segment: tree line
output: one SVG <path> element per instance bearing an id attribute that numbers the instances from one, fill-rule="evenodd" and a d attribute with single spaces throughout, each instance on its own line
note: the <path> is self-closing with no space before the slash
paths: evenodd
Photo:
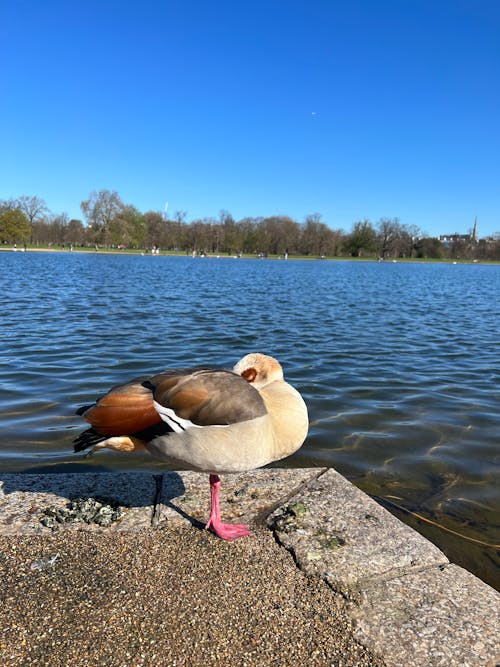
<path id="1" fill-rule="evenodd" d="M 491 238 L 477 241 L 470 236 L 453 237 L 451 241 L 444 243 L 436 238 L 426 236 L 418 227 L 403 224 L 398 218 L 382 218 L 375 224 L 366 219 L 354 222 L 350 231 L 332 228 L 321 220 L 321 214 L 315 213 L 307 216 L 301 223 L 288 216 L 251 217 L 235 220 L 229 212 L 222 210 L 218 218 L 207 217 L 188 221 L 186 212 L 178 211 L 170 218 L 157 211 L 140 212 L 135 206 L 123 202 L 116 191 L 102 190 L 91 194 L 80 204 L 84 221 L 50 211 L 43 199 L 32 196 L 23 196 L 16 199 L 0 200 L 0 243 L 36 246 L 64 246 L 148 250 L 159 247 L 164 251 L 207 253 L 213 254 L 294 255 L 317 257 L 349 256 L 353 257 L 406 258 L 500 259 L 500 232 Z"/>

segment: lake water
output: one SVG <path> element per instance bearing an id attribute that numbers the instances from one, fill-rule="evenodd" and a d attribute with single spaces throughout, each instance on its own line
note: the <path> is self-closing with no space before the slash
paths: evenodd
<path id="1" fill-rule="evenodd" d="M 87 459 L 72 454 L 72 440 L 85 426 L 74 411 L 118 383 L 145 372 L 189 365 L 231 366 L 248 351 L 266 352 L 280 359 L 287 379 L 301 391 L 310 410 L 311 433 L 302 449 L 280 466 L 333 466 L 366 492 L 387 499 L 440 525 L 434 526 L 390 505 L 391 511 L 439 545 L 453 560 L 499 588 L 500 498 L 500 389 L 500 333 L 499 318 L 500 266 L 322 261 L 285 261 L 66 253 L 4 252 L 0 254 L 0 424 L 0 471 L 51 472 L 142 469 L 158 471 L 163 466 L 145 455 L 123 456 L 109 451 Z"/>

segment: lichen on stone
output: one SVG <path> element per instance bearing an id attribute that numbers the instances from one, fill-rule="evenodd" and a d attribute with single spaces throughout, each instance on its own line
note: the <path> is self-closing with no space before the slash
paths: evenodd
<path id="1" fill-rule="evenodd" d="M 321 542 L 322 546 L 327 549 L 335 549 L 344 545 L 345 545 L 346 541 L 342 538 L 337 536 L 333 536 L 333 537 L 326 539 Z"/>
<path id="2" fill-rule="evenodd" d="M 281 512 L 274 517 L 271 522 L 271 528 L 281 532 L 287 533 L 297 531 L 302 525 L 300 520 L 308 511 L 307 507 L 302 501 L 298 501 L 290 505 L 284 507 Z"/>
<path id="3" fill-rule="evenodd" d="M 48 507 L 43 510 L 43 515 L 40 521 L 41 524 L 54 531 L 58 529 L 61 524 L 70 524 L 81 523 L 90 524 L 94 523 L 102 527 L 107 527 L 121 518 L 125 509 L 112 499 L 101 497 L 94 498 L 77 498 L 69 501 L 66 508 L 62 508 Z"/>

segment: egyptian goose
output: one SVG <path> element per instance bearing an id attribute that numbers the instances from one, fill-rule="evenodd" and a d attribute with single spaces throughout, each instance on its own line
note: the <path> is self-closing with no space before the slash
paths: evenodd
<path id="1" fill-rule="evenodd" d="M 288 456 L 300 448 L 306 437 L 308 429 L 308 415 L 306 406 L 299 392 L 284 380 L 282 367 L 275 358 L 257 353 L 244 356 L 231 370 L 188 369 L 164 371 L 152 376 L 142 377 L 113 388 L 93 405 L 82 408 L 77 412 L 93 426 L 75 439 L 75 452 L 91 447 L 91 452 L 104 448 L 127 452 L 144 448 L 154 456 L 173 465 L 210 474 L 211 512 L 206 527 L 223 539 L 230 540 L 251 534 L 247 526 L 221 523 L 219 502 L 220 484 L 219 473 L 233 473 L 251 470 Z"/>

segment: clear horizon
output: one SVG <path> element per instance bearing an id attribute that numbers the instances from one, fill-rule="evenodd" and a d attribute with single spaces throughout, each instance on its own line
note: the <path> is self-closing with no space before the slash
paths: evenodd
<path id="1" fill-rule="evenodd" d="M 415 225 L 430 236 L 470 232 L 477 216 L 479 238 L 500 232 L 500 83 L 500 5 L 492 0 L 407 0 L 355 0 L 347 5 L 330 1 L 231 3 L 129 2 L 81 3 L 20 1 L 0 7 L 0 81 L 4 94 L 0 111 L 0 135 L 3 157 L 0 166 L 0 200 L 25 195 L 42 197 L 52 211 L 83 219 L 80 204 L 94 190 L 116 190 L 124 202 L 145 210 L 187 211 L 187 219 L 217 216 L 227 209 L 235 219 L 286 214 L 300 222 L 316 211 L 331 228 L 349 230 L 357 220 L 368 218 L 374 225 L 381 217 L 398 217 L 403 225 Z"/>

